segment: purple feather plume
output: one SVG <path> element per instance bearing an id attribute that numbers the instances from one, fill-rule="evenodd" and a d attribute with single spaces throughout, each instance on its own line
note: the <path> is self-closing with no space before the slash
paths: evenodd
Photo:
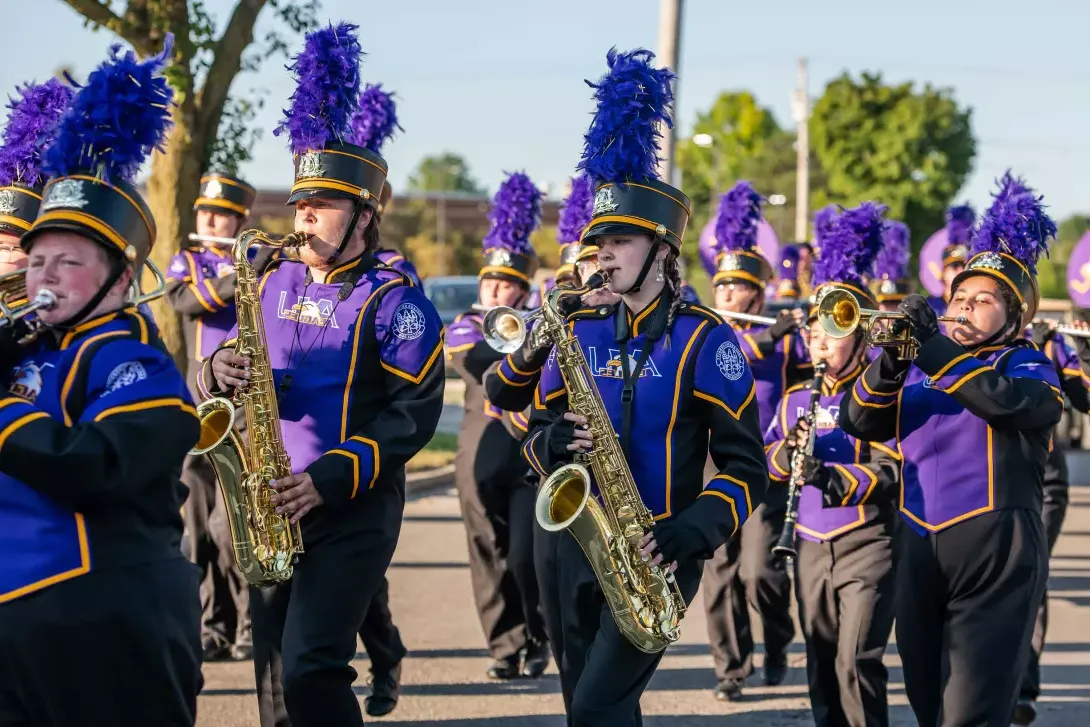
<path id="1" fill-rule="evenodd" d="M 380 84 L 368 84 L 360 96 L 359 107 L 351 122 L 352 129 L 351 143 L 381 155 L 381 149 L 385 142 L 393 136 L 395 129 L 405 131 L 398 123 L 394 95 L 383 90 Z"/>
<path id="2" fill-rule="evenodd" d="M 8 105 L 10 111 L 0 147 L 0 187 L 19 183 L 32 188 L 43 186 L 45 179 L 40 169 L 42 151 L 52 143 L 61 119 L 75 95 L 75 91 L 54 77 L 43 84 L 27 85 L 19 90 L 20 99 L 11 101 Z"/>
<path id="3" fill-rule="evenodd" d="M 1001 188 L 993 197 L 993 203 L 984 215 L 973 237 L 972 255 L 990 251 L 1007 253 L 1022 262 L 1032 273 L 1036 273 L 1036 265 L 1042 252 L 1047 256 L 1049 241 L 1057 235 L 1057 226 L 1045 212 L 1041 202 L 1043 197 L 1038 196 L 1019 178 L 1015 178 L 1008 171 L 999 182 Z"/>
<path id="4" fill-rule="evenodd" d="M 597 106 L 590 128 L 585 137 L 583 156 L 577 168 L 585 171 L 594 181 L 619 183 L 642 178 L 656 178 L 659 156 L 660 122 L 672 127 L 671 109 L 674 98 L 672 85 L 675 75 L 669 68 L 656 69 L 652 67 L 653 53 L 645 48 L 623 53 L 612 47 L 607 56 L 609 72 L 596 83 L 586 82 L 594 89 Z"/>
<path id="5" fill-rule="evenodd" d="M 132 50 L 120 55 L 120 44 L 110 47 L 109 59 L 90 74 L 85 85 L 80 87 L 58 127 L 55 140 L 45 153 L 43 171 L 50 176 L 65 176 L 81 171 L 90 172 L 107 182 L 132 181 L 152 151 L 162 151 L 168 129 L 172 124 L 170 118 L 174 92 L 161 72 L 172 55 L 173 35 L 168 33 L 164 38 L 164 46 L 161 53 L 141 61 Z"/>
<path id="6" fill-rule="evenodd" d="M 594 190 L 593 183 L 587 175 L 581 174 L 573 178 L 570 192 L 560 212 L 557 231 L 557 242 L 562 245 L 578 242 L 581 238 L 583 232 L 592 219 Z"/>
<path id="7" fill-rule="evenodd" d="M 910 247 L 910 230 L 902 221 L 888 221 L 884 231 L 884 243 L 877 255 L 874 265 L 874 277 L 892 280 L 898 280 L 909 277 L 908 268 L 911 254 Z"/>
<path id="8" fill-rule="evenodd" d="M 871 274 L 874 261 L 883 243 L 883 233 L 886 223 L 883 216 L 887 208 L 883 205 L 871 202 L 865 202 L 858 207 L 844 210 L 819 230 L 819 253 L 814 265 L 814 286 L 830 282 L 842 282 L 862 285 L 862 274 Z"/>
<path id="9" fill-rule="evenodd" d="M 947 219 L 946 228 L 948 245 L 967 244 L 970 240 L 973 226 L 976 220 L 976 213 L 970 205 L 966 204 L 949 208 L 947 212 Z"/>
<path id="10" fill-rule="evenodd" d="M 359 110 L 361 46 L 356 33 L 358 25 L 342 22 L 307 34 L 303 51 L 297 55 L 289 69 L 295 71 L 296 89 L 291 98 L 291 107 L 284 110 L 284 118 L 274 131 L 275 136 L 287 131 L 293 155 L 324 148 L 328 142 L 345 142 L 349 138 L 352 117 Z"/>
<path id="11" fill-rule="evenodd" d="M 505 249 L 513 253 L 527 255 L 533 252 L 529 238 L 540 222 L 542 193 L 526 174 L 518 172 L 509 175 L 501 184 L 493 200 L 493 205 L 489 215 L 490 229 L 483 241 L 484 250 Z"/>
<path id="12" fill-rule="evenodd" d="M 759 222 L 761 218 L 761 210 L 762 198 L 747 181 L 738 181 L 734 187 L 721 197 L 715 229 L 715 236 L 717 244 L 717 252 L 730 251 L 751 251 L 756 247 Z"/>

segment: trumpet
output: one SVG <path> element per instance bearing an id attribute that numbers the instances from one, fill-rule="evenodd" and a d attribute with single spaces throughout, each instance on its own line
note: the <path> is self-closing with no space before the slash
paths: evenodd
<path id="1" fill-rule="evenodd" d="M 849 292 L 840 288 L 829 288 L 824 291 L 817 302 L 817 319 L 827 335 L 834 338 L 845 338 L 862 325 L 868 346 L 897 348 L 900 359 L 906 360 L 914 358 L 918 349 L 918 342 L 913 339 L 909 329 L 896 330 L 890 325 L 874 325 L 879 322 L 887 323 L 907 319 L 904 313 L 860 308 L 857 299 Z M 968 323 L 968 319 L 962 316 L 954 317 L 938 316 L 938 321 Z"/>
<path id="2" fill-rule="evenodd" d="M 482 322 L 482 328 L 485 342 L 494 350 L 500 353 L 510 353 L 521 348 L 526 339 L 528 323 L 541 317 L 541 307 L 526 311 L 521 311 L 505 306 L 496 306 L 489 309 Z"/>
<path id="3" fill-rule="evenodd" d="M 724 318 L 737 320 L 759 324 L 769 325 L 770 326 L 776 322 L 776 318 L 772 317 L 716 309 L 714 312 Z"/>

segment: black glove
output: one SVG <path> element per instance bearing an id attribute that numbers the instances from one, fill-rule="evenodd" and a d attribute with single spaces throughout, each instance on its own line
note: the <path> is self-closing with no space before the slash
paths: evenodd
<path id="1" fill-rule="evenodd" d="M 26 347 L 18 343 L 30 333 L 30 327 L 22 320 L 18 320 L 12 325 L 8 325 L 0 328 L 0 384 L 6 389 L 11 380 L 16 368 L 22 361 L 26 353 Z"/>
<path id="2" fill-rule="evenodd" d="M 540 348 L 536 349 L 531 346 L 531 336 L 527 335 L 522 347 L 511 353 L 512 362 L 519 371 L 534 372 L 541 370 L 545 365 L 552 350 L 552 345 L 546 345 Z"/>
<path id="3" fill-rule="evenodd" d="M 786 335 L 796 329 L 797 325 L 792 311 L 786 309 L 779 312 L 774 323 L 768 328 L 768 332 L 773 341 L 779 341 Z"/>
<path id="4" fill-rule="evenodd" d="M 939 324 L 936 313 L 930 306 L 924 297 L 917 294 L 913 294 L 906 297 L 900 305 L 899 310 L 906 316 L 914 338 L 922 345 L 935 336 L 940 334 Z"/>
<path id="5" fill-rule="evenodd" d="M 652 532 L 657 545 L 657 551 L 663 555 L 663 568 L 676 560 L 679 564 L 690 560 L 707 551 L 708 545 L 702 533 L 695 527 L 678 518 L 654 524 Z"/>
<path id="6" fill-rule="evenodd" d="M 572 461 L 575 453 L 566 448 L 575 441 L 574 433 L 577 425 L 565 418 L 561 417 L 545 428 L 544 436 L 548 461 L 545 465 L 546 469 L 550 471 L 561 465 Z"/>
<path id="7" fill-rule="evenodd" d="M 830 471 L 823 462 L 812 456 L 806 456 L 803 460 L 801 478 L 804 483 L 814 486 L 824 491 L 830 481 Z"/>
<path id="8" fill-rule="evenodd" d="M 1038 320 L 1031 323 L 1031 335 L 1033 343 L 1039 348 L 1043 349 L 1047 342 L 1052 338 L 1053 332 L 1049 321 Z"/>

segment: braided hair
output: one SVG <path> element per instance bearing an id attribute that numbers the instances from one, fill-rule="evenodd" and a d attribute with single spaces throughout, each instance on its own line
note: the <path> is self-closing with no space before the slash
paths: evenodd
<path id="1" fill-rule="evenodd" d="M 670 246 L 664 261 L 664 273 L 666 280 L 666 286 L 671 297 L 670 307 L 667 318 L 664 347 L 668 349 L 670 342 L 670 333 L 677 314 L 684 302 L 683 298 L 681 273 L 677 250 Z"/>

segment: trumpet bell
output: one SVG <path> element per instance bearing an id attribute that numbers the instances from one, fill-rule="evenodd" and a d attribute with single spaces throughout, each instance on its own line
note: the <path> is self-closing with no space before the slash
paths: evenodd
<path id="1" fill-rule="evenodd" d="M 831 288 L 825 292 L 818 304 L 817 319 L 827 335 L 834 338 L 843 338 L 852 334 L 858 326 L 862 318 L 862 312 L 854 296 L 847 291 L 839 288 Z"/>
<path id="2" fill-rule="evenodd" d="M 510 353 L 521 348 L 526 336 L 526 324 L 522 315 L 514 309 L 506 306 L 499 306 L 490 310 L 483 319 L 482 326 L 485 342 L 492 348 L 501 353 Z"/>

